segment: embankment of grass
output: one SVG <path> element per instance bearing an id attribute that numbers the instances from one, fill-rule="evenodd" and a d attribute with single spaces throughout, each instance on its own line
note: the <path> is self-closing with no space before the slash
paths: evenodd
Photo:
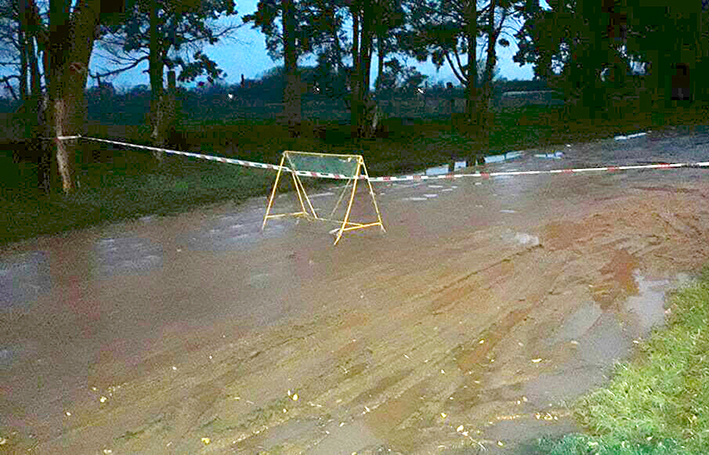
<path id="1" fill-rule="evenodd" d="M 674 294 L 671 299 L 671 314 L 666 327 L 656 330 L 646 342 L 641 343 L 639 355 L 631 362 L 618 365 L 611 383 L 584 396 L 575 406 L 575 413 L 579 421 L 587 430 L 587 434 L 571 434 L 558 441 L 541 441 L 539 453 L 555 455 L 584 455 L 588 454 L 609 455 L 661 455 L 709 454 L 709 268 L 705 268 L 699 280 Z"/>
<path id="2" fill-rule="evenodd" d="M 248 198 L 266 194 L 274 176 L 269 171 L 221 165 L 217 163 L 171 158 L 160 166 L 145 163 L 122 165 L 107 163 L 85 165 L 80 168 L 78 179 L 81 188 L 69 196 L 54 193 L 48 196 L 39 193 L 31 184 L 36 181 L 36 169 L 30 168 L 26 173 L 31 183 L 13 188 L 2 188 L 0 200 L 0 244 L 33 237 L 155 214 L 162 215 L 177 213 L 193 207 L 228 200 L 241 201 Z"/>

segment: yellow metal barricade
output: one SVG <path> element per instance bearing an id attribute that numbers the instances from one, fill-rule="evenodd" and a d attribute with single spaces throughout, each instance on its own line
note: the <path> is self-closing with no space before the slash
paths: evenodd
<path id="1" fill-rule="evenodd" d="M 361 155 L 348 155 L 284 151 L 279 166 L 273 188 L 270 194 L 262 226 L 263 230 L 269 219 L 287 216 L 301 216 L 309 219 L 336 223 L 340 225 L 336 235 L 334 246 L 338 243 L 345 232 L 378 226 L 386 233 L 382 222 L 381 215 L 369 177 L 364 159 Z M 301 180 L 301 175 L 316 177 L 325 176 L 338 179 L 345 179 L 347 182 L 332 211 L 329 219 L 319 216 L 312 203 Z M 284 171 L 291 174 L 299 205 L 301 211 L 279 214 L 271 214 L 279 183 Z M 351 213 L 359 180 L 365 180 L 376 215 L 376 221 L 362 223 L 350 221 Z M 343 220 L 332 219 L 351 186 L 351 191 Z"/>

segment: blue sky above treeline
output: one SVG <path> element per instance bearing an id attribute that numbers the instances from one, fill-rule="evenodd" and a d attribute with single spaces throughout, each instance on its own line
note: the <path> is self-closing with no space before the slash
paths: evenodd
<path id="1" fill-rule="evenodd" d="M 242 73 L 246 79 L 257 79 L 270 69 L 282 64 L 282 60 L 274 60 L 267 54 L 264 34 L 246 24 L 235 31 L 231 38 L 217 44 L 204 46 L 204 53 L 217 62 L 219 66 L 227 74 L 223 81 L 228 84 L 240 83 Z M 533 79 L 533 69 L 531 65 L 520 66 L 511 59 L 518 49 L 514 40 L 508 35 L 511 45 L 506 48 L 497 45 L 499 76 L 508 79 L 529 80 Z M 458 84 L 457 80 L 447 64 L 439 69 L 429 61 L 422 64 L 411 58 L 403 59 L 408 65 L 415 66 L 422 73 L 428 76 L 429 84 L 438 82 Z M 148 66 L 146 61 L 134 69 L 109 79 L 116 88 L 125 88 L 150 83 L 147 71 Z M 239 13 L 237 17 L 233 16 L 225 20 L 231 24 L 240 24 L 243 16 L 255 11 L 258 0 L 244 0 L 237 3 Z M 91 62 L 92 72 L 113 69 L 101 55 L 100 47 L 96 46 Z M 303 58 L 299 61 L 300 65 L 315 64 L 314 59 Z M 377 70 L 375 58 L 372 68 L 373 82 Z M 541 0 L 542 7 L 548 8 L 546 1 Z"/>

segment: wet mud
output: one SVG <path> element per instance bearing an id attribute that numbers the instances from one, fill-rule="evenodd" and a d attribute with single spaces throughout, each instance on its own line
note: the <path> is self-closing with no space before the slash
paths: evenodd
<path id="1" fill-rule="evenodd" d="M 705 262 L 709 252 L 709 185 L 701 168 L 662 171 L 377 184 L 387 234 L 376 229 L 355 231 L 333 247 L 332 225 L 289 219 L 274 220 L 261 232 L 264 198 L 241 205 L 223 204 L 176 216 L 148 218 L 9 245 L 0 252 L 0 434 L 6 441 L 0 452 L 68 454 L 131 453 L 427 454 L 522 453 L 536 437 L 575 429 L 568 407 L 579 395 L 606 382 L 615 362 L 629 357 L 636 342 L 665 321 L 665 294 Z M 542 160 L 529 153 L 512 161 L 487 164 L 488 169 L 532 169 L 693 159 L 709 152 L 696 133 L 678 132 L 567 147 L 560 159 Z M 312 202 L 323 208 L 335 203 L 339 187 L 321 191 Z M 364 197 L 353 209 L 361 220 L 372 215 Z M 292 209 L 294 201 L 287 196 L 278 199 L 276 210 Z"/>

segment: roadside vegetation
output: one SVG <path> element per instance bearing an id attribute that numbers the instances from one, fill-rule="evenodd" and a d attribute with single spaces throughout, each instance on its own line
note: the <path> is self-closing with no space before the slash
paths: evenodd
<path id="1" fill-rule="evenodd" d="M 709 333 L 709 268 L 705 268 L 700 278 L 671 297 L 671 314 L 665 327 L 656 330 L 647 341 L 641 344 L 639 355 L 632 361 L 618 365 L 613 379 L 608 385 L 592 392 L 580 399 L 575 408 L 575 413 L 579 421 L 587 430 L 587 434 L 571 434 L 558 441 L 545 440 L 540 443 L 539 453 L 554 455 L 696 455 L 709 453 Z"/>
<path id="2" fill-rule="evenodd" d="M 312 122 L 298 138 L 291 137 L 287 127 L 272 119 L 225 123 L 217 121 L 185 121 L 178 127 L 173 148 L 276 164 L 283 150 L 319 151 L 364 154 L 371 176 L 413 172 L 459 159 L 473 160 L 477 156 L 529 148 L 548 147 L 551 151 L 555 145 L 590 140 L 675 124 L 687 125 L 701 121 L 703 110 L 672 112 L 671 116 L 645 115 L 625 116 L 621 119 L 566 120 L 563 107 L 528 106 L 497 110 L 490 136 L 481 139 L 462 127 L 454 127 L 449 117 L 407 119 L 387 118 L 374 138 L 351 138 L 349 125 L 336 122 Z M 66 196 L 57 188 L 48 195 L 37 188 L 37 166 L 33 161 L 13 159 L 13 151 L 0 152 L 0 176 L 3 182 L 0 192 L 0 244 L 99 224 L 155 214 L 163 215 L 188 210 L 196 206 L 224 201 L 239 201 L 266 194 L 274 176 L 273 172 L 178 157 L 168 156 L 160 165 L 149 152 L 108 146 L 82 141 L 77 150 L 77 190 Z M 88 126 L 88 135 L 144 144 L 150 144 L 149 129 L 144 126 L 108 125 L 95 122 Z M 309 180 L 311 185 L 327 185 L 333 182 Z"/>
<path id="3" fill-rule="evenodd" d="M 363 153 L 373 175 L 407 172 L 460 159 L 479 161 L 481 156 L 512 150 L 594 139 L 705 118 L 709 90 L 702 82 L 709 71 L 709 3 L 677 2 L 669 7 L 642 7 L 639 0 L 607 2 L 541 2 L 537 0 L 448 1 L 388 0 L 345 2 L 302 0 L 260 1 L 254 11 L 239 10 L 236 0 L 196 2 L 144 0 L 109 2 L 98 0 L 73 1 L 0 0 L 0 178 L 0 243 L 153 213 L 171 213 L 202 204 L 263 194 L 271 177 L 264 172 L 193 163 L 181 158 L 152 163 L 145 152 L 100 149 L 94 145 L 40 139 L 85 134 L 274 163 L 282 149 Z M 269 57 L 283 65 L 269 69 L 254 80 L 227 74 L 208 53 L 214 45 L 227 50 L 244 25 L 262 32 Z M 534 80 L 507 81 L 502 74 L 498 49 L 515 46 L 514 63 L 533 66 Z M 431 81 L 413 61 L 450 69 L 454 82 Z M 117 88 L 112 85 L 119 74 L 135 75 L 134 81 L 148 84 Z M 250 58 L 234 48 L 233 59 Z M 136 75 L 146 65 L 147 80 Z M 12 119 L 4 129 L 2 114 Z"/>

